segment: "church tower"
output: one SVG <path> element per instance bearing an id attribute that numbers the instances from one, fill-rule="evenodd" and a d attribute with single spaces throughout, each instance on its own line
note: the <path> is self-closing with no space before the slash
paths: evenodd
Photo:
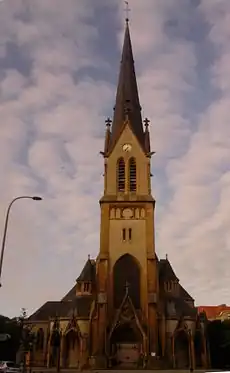
<path id="1" fill-rule="evenodd" d="M 113 349 L 120 348 L 126 348 L 126 354 L 131 356 L 127 349 L 135 347 L 136 353 L 148 354 L 152 352 L 157 353 L 158 341 L 157 308 L 158 291 L 157 258 L 155 253 L 154 234 L 154 215 L 155 201 L 151 193 L 151 170 L 150 164 L 152 153 L 150 147 L 149 122 L 146 118 L 143 125 L 136 78 L 129 27 L 127 19 L 122 55 L 113 120 L 107 119 L 106 124 L 105 145 L 102 154 L 104 158 L 104 194 L 100 200 L 101 212 L 100 250 L 97 262 L 97 286 L 98 298 L 96 340 L 97 349 L 94 353 L 108 356 L 113 354 Z M 124 317 L 124 308 L 127 315 Z M 117 324 L 121 325 L 120 331 Z"/>
<path id="2" fill-rule="evenodd" d="M 104 161 L 104 191 L 100 201 L 101 217 L 100 240 L 100 250 L 96 260 L 88 258 L 72 289 L 59 301 L 48 301 L 24 322 L 25 327 L 33 328 L 39 342 L 31 351 L 34 366 L 40 367 L 45 365 L 49 368 L 100 369 L 104 368 L 129 369 L 145 368 L 152 369 L 207 369 L 209 365 L 209 347 L 207 341 L 207 321 L 205 313 L 199 313 L 194 304 L 194 300 L 181 284 L 168 259 L 158 259 L 155 252 L 154 231 L 154 217 L 155 201 L 151 192 L 151 151 L 148 119 L 142 120 L 128 20 L 126 26 L 113 120 L 107 119 L 106 124 L 105 145 L 102 154 Z"/>

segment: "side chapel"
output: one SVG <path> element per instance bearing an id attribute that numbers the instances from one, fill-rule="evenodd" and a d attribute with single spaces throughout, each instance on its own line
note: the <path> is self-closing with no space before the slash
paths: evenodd
<path id="1" fill-rule="evenodd" d="M 57 366 L 64 368 L 110 368 L 115 367 L 140 368 L 145 367 L 161 369 L 169 368 L 207 368 L 209 364 L 209 353 L 206 338 L 206 323 L 205 314 L 199 314 L 194 304 L 194 300 L 181 285 L 168 259 L 158 259 L 155 251 L 154 228 L 154 217 L 155 201 L 151 191 L 151 158 L 153 154 L 150 145 L 149 120 L 145 119 L 143 124 L 134 65 L 128 20 L 127 19 L 113 120 L 106 120 L 105 146 L 102 155 L 104 159 L 104 193 L 100 200 L 101 217 L 100 240 L 100 251 L 96 260 L 88 259 L 73 288 L 59 301 L 49 301 L 28 318 L 26 323 L 36 335 L 36 342 L 30 354 L 33 365 L 52 367 Z"/>

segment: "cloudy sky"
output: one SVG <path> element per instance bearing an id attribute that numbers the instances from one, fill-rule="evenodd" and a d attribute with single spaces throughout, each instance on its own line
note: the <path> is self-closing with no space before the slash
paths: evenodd
<path id="1" fill-rule="evenodd" d="M 22 306 L 30 313 L 47 300 L 59 300 L 72 286 L 89 253 L 94 258 L 99 250 L 99 200 L 103 190 L 103 160 L 98 152 L 103 149 L 104 119 L 113 113 L 116 87 L 124 28 L 124 2 L 120 0 L 5 0 L 0 2 L 0 203 L 0 225 L 3 229 L 6 207 L 13 197 L 24 195 L 40 195 L 45 199 L 41 202 L 26 200 L 16 201 L 11 213 L 3 270 L 0 312 L 10 316 L 18 315 Z M 130 0 L 130 24 L 143 116 L 150 117 L 152 148 L 157 152 L 152 161 L 153 193 L 156 199 L 156 251 L 161 258 L 167 253 L 182 283 L 195 298 L 197 304 L 230 303 L 230 122 L 230 0 Z"/>

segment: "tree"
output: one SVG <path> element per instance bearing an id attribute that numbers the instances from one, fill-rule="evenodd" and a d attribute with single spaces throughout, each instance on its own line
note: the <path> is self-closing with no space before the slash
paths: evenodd
<path id="1" fill-rule="evenodd" d="M 19 325 L 16 318 L 11 319 L 7 317 L 0 315 L 0 334 L 9 334 L 10 338 L 5 341 L 1 341 L 0 344 L 0 360 L 9 360 L 14 361 L 16 360 L 16 356 L 20 343 L 20 335 L 21 333 Z"/>
<path id="2" fill-rule="evenodd" d="M 15 317 L 11 319 L 7 317 L 0 315 L 0 334 L 9 334 L 11 338 L 4 341 L 0 342 L 0 360 L 5 360 L 16 361 L 18 356 L 20 361 L 24 361 L 26 352 L 30 351 L 34 343 L 35 336 L 32 332 L 31 328 L 25 325 L 25 321 L 27 317 L 27 313 L 25 308 L 22 308 L 21 313 L 19 317 Z"/>
<path id="3" fill-rule="evenodd" d="M 23 362 L 23 371 L 27 370 L 26 369 L 26 357 L 27 353 L 32 351 L 35 341 L 35 335 L 32 331 L 32 329 L 28 324 L 27 326 L 25 322 L 27 318 L 27 313 L 25 308 L 22 308 L 21 313 L 21 314 L 18 319 L 18 323 L 20 330 L 20 341 L 18 351 L 18 359 L 22 364 Z"/>
<path id="4" fill-rule="evenodd" d="M 209 323 L 207 329 L 208 338 L 210 349 L 211 364 L 213 368 L 218 369 L 224 369 L 230 367 L 230 353 L 229 355 L 230 347 L 230 321 L 228 320 L 221 322 L 220 320 L 216 320 Z"/>

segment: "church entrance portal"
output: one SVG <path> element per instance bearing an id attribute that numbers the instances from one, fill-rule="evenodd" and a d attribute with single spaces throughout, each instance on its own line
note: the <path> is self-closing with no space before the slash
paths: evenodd
<path id="1" fill-rule="evenodd" d="M 80 342 L 79 337 L 76 330 L 72 329 L 65 335 L 64 346 L 64 366 L 68 368 L 78 368 L 79 366 L 80 352 Z"/>
<path id="2" fill-rule="evenodd" d="M 136 327 L 136 325 L 132 325 L 128 323 L 126 323 L 117 327 L 114 331 L 111 338 L 111 350 L 112 360 L 111 358 L 112 367 L 121 368 L 137 368 L 139 363 L 142 350 L 142 337 L 139 331 Z"/>

